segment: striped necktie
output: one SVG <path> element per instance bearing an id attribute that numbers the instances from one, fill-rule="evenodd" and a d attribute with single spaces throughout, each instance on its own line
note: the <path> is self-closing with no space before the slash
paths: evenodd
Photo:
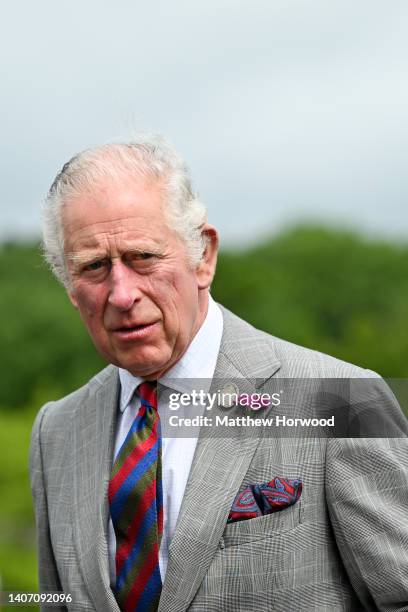
<path id="1" fill-rule="evenodd" d="M 159 550 L 163 528 L 163 510 L 161 464 L 161 444 L 160 421 L 157 409 L 157 383 L 145 382 L 138 387 L 141 406 L 114 463 L 108 493 L 112 521 L 116 536 L 116 584 L 115 595 L 121 610 L 125 612 L 145 612 L 157 610 L 162 586 L 159 565 Z"/>

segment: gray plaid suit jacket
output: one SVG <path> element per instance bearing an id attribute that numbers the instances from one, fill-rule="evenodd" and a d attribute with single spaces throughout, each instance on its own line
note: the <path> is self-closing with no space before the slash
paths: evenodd
<path id="1" fill-rule="evenodd" d="M 198 442 L 174 537 L 170 546 L 168 567 L 160 602 L 159 612 L 203 612 L 276 611 L 287 612 L 370 610 L 408 611 L 408 445 L 406 437 L 378 439 L 263 438 L 239 435 L 230 438 L 200 437 Z M 74 598 L 69 610 L 119 612 L 109 584 L 107 530 L 108 524 L 107 488 L 111 469 L 118 397 L 118 372 L 110 365 L 82 388 L 59 401 L 46 404 L 39 413 L 33 427 L 30 462 L 38 535 L 40 590 L 63 590 Z M 273 377 L 359 377 L 373 374 L 314 351 L 299 347 L 258 331 L 223 308 L 224 332 L 216 369 L 217 378 L 269 380 Z M 298 503 L 277 513 L 227 525 L 229 509 L 237 492 L 249 484 L 267 482 L 275 476 L 303 479 L 303 493 Z M 392 419 L 402 431 L 406 425 L 399 407 L 387 398 Z M 386 400 L 380 378 L 378 390 L 379 405 Z"/>

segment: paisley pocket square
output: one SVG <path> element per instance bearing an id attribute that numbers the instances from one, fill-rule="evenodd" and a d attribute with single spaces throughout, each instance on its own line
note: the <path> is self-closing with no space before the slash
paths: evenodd
<path id="1" fill-rule="evenodd" d="M 294 504 L 299 500 L 302 490 L 302 483 L 300 479 L 285 479 L 280 477 L 276 477 L 269 482 L 250 485 L 243 490 L 239 492 L 235 498 L 228 517 L 227 523 L 250 519 L 276 512 Z"/>

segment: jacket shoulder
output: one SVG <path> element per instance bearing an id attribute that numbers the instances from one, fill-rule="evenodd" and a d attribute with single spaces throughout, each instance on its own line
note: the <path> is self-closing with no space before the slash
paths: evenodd
<path id="1" fill-rule="evenodd" d="M 378 374 L 372 371 L 318 351 L 304 347 L 272 335 L 256 328 L 221 306 L 224 322 L 224 345 L 230 352 L 238 352 L 243 349 L 247 354 L 252 354 L 253 359 L 262 359 L 267 353 L 269 360 L 273 356 L 280 364 L 279 377 L 286 377 L 307 378 L 311 377 L 356 378 L 379 378 Z"/>
<path id="2" fill-rule="evenodd" d="M 312 377 L 317 376 L 339 378 L 337 377 L 352 378 L 356 378 L 379 377 L 379 374 L 367 369 L 313 349 L 307 348 L 273 336 L 269 336 L 274 344 L 276 352 L 282 364 L 282 370 L 286 371 L 288 376 L 307 377 Z"/>
<path id="3" fill-rule="evenodd" d="M 118 371 L 115 366 L 109 365 L 94 376 L 83 386 L 60 399 L 48 402 L 41 408 L 36 417 L 34 424 L 33 430 L 40 429 L 46 433 L 47 429 L 59 428 L 65 423 L 71 419 L 77 407 L 83 405 L 87 399 L 103 387 L 110 384 L 117 384 L 118 376 Z"/>

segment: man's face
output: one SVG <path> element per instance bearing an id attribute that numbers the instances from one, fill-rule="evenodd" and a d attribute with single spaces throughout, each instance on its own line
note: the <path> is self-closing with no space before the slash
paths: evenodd
<path id="1" fill-rule="evenodd" d="M 208 303 L 208 289 L 214 273 L 216 260 L 217 234 L 211 226 L 204 226 L 209 241 L 203 261 L 194 270 L 188 262 L 184 243 L 175 231 L 169 228 L 163 215 L 162 194 L 158 185 L 145 184 L 126 181 L 107 182 L 93 193 L 72 201 L 64 208 L 63 217 L 65 240 L 65 254 L 71 280 L 70 299 L 78 309 L 97 349 L 109 362 L 126 369 L 133 374 L 153 379 L 159 377 L 180 359 L 204 320 Z"/>

